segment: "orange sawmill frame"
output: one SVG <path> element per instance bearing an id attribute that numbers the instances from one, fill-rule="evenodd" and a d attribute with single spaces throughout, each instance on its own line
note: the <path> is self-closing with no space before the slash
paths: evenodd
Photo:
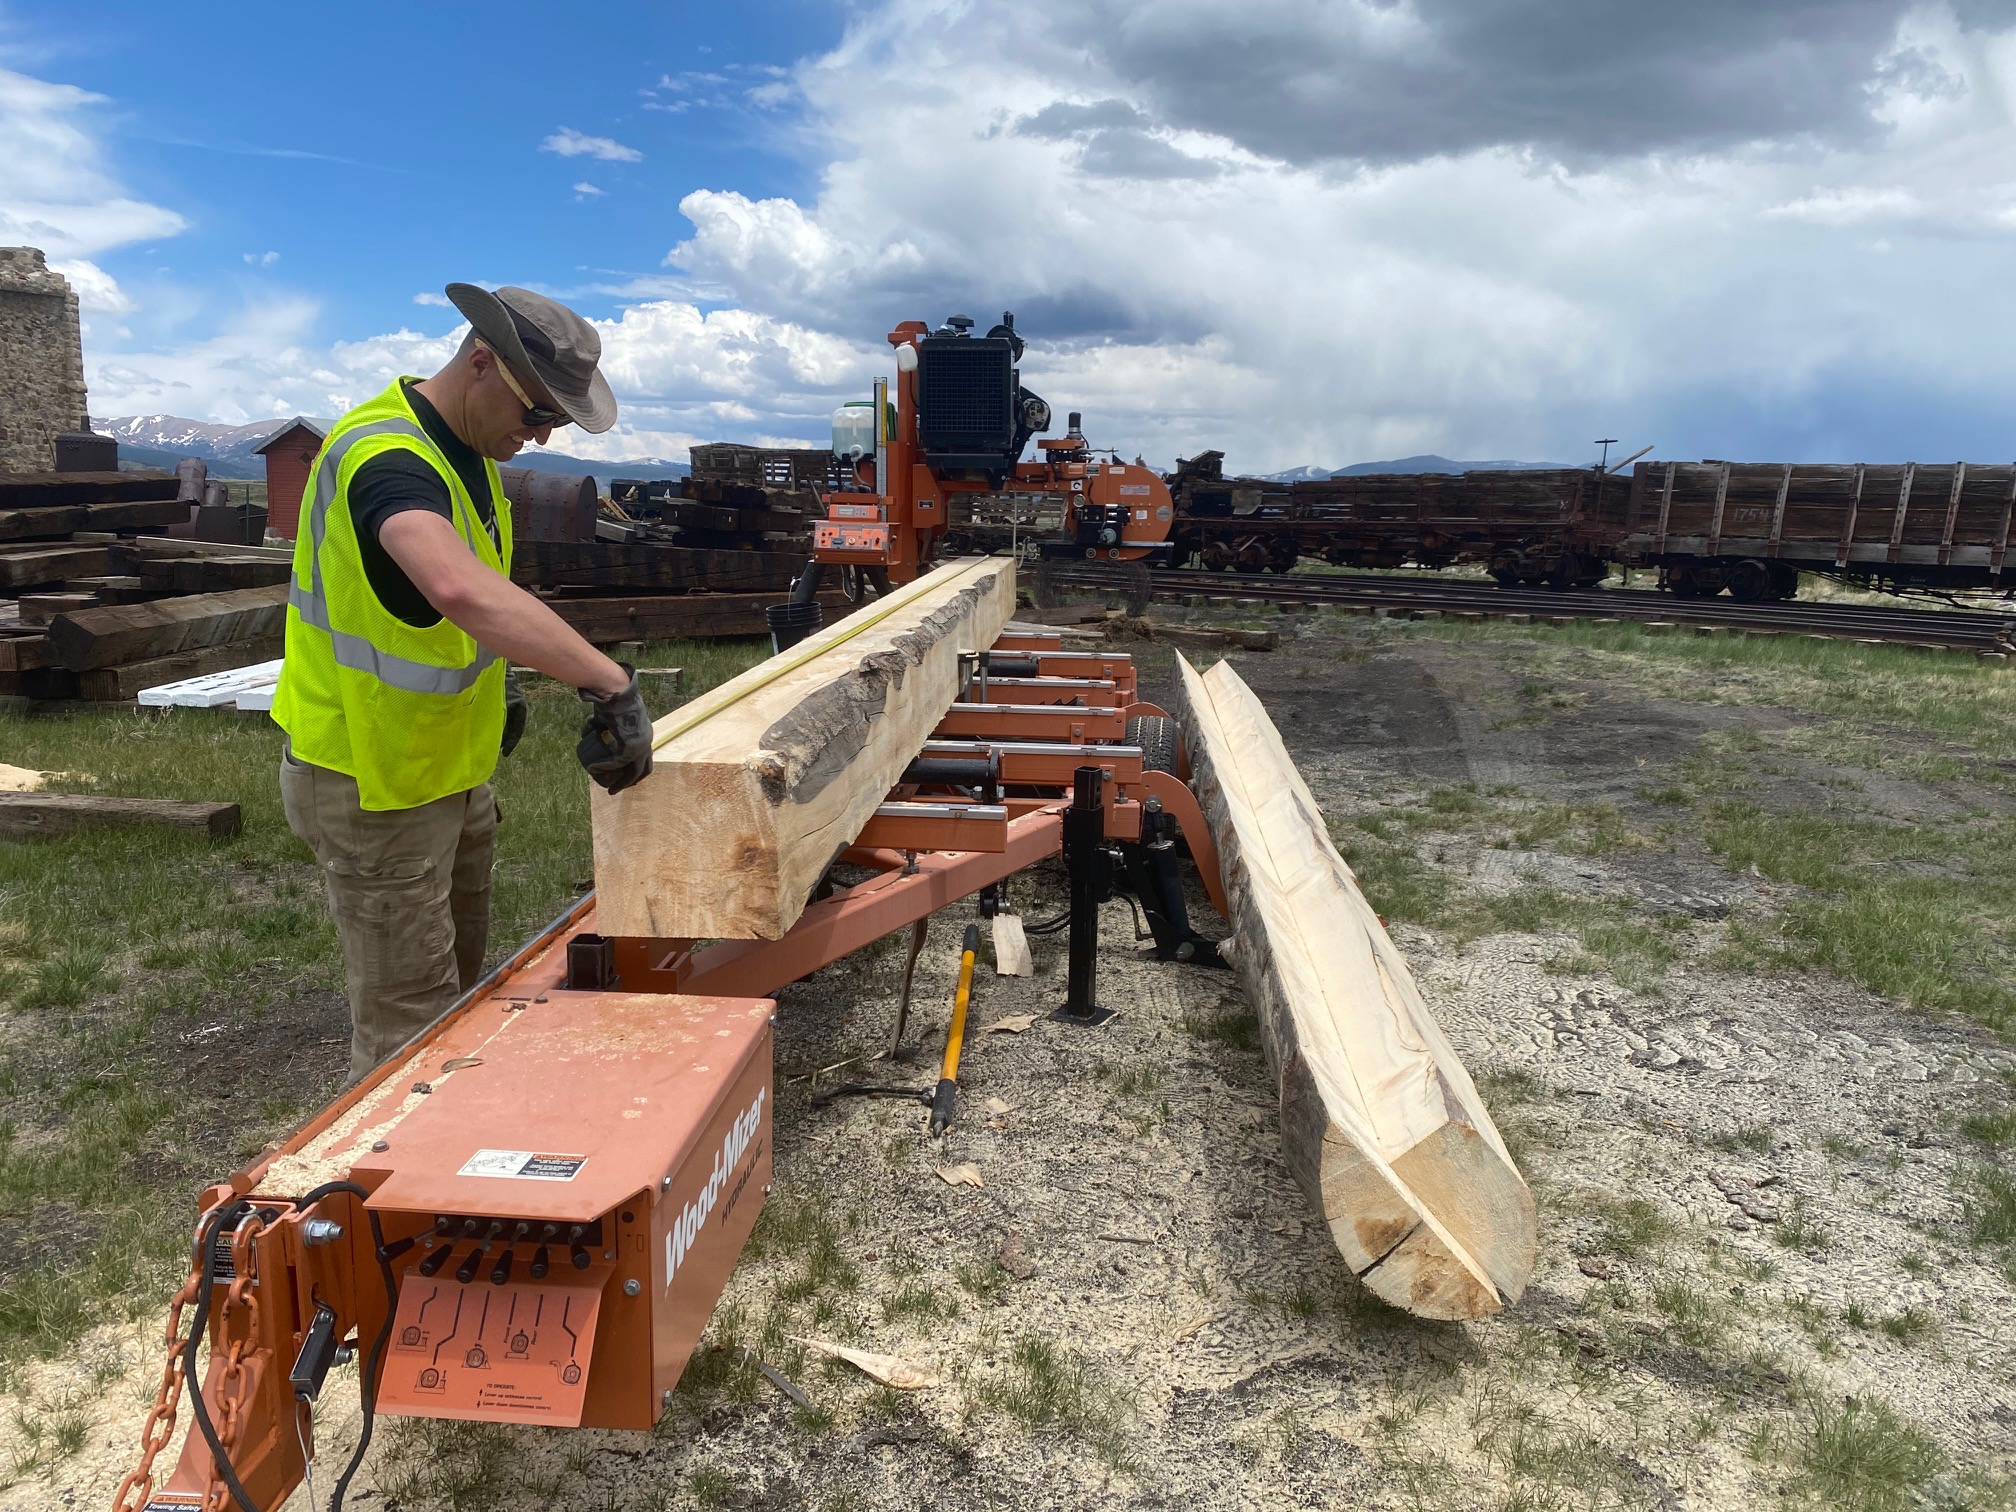
<path id="1" fill-rule="evenodd" d="M 1106 837 L 1134 840 L 1155 808 L 1175 818 L 1215 909 L 1227 912 L 1218 860 L 1195 797 L 1175 774 L 1144 769 L 1141 750 L 1119 744 L 1137 702 L 1131 659 L 1060 651 L 1055 637 L 1013 635 L 994 649 L 1040 656 L 1046 703 L 1004 679 L 948 709 L 924 754 L 989 761 L 1003 793 L 990 803 L 927 781 L 901 785 L 836 860 L 871 874 L 812 902 L 782 939 L 697 942 L 599 936 L 593 895 L 582 898 L 396 1055 L 246 1167 L 201 1194 L 195 1264 L 171 1311 L 160 1400 L 147 1422 L 141 1467 L 120 1486 L 120 1509 L 229 1508 L 240 1491 L 260 1510 L 277 1506 L 303 1478 L 314 1441 L 313 1410 L 296 1377 L 319 1387 L 339 1347 L 355 1351 L 373 1411 L 554 1425 L 651 1428 L 699 1339 L 769 1190 L 774 994 L 788 984 L 1061 851 L 1074 780 L 1092 767 Z M 204 1416 L 225 1447 L 235 1485 L 228 1483 L 202 1434 L 189 1432 L 171 1475 L 154 1475 L 180 1410 Z M 197 1401 L 177 1400 L 199 1329 L 211 1348 Z"/>

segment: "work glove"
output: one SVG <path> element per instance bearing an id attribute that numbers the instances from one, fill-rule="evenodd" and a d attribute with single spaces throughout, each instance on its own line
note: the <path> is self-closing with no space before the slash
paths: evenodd
<path id="1" fill-rule="evenodd" d="M 508 670 L 505 681 L 505 714 L 500 747 L 500 757 L 509 757 L 522 739 L 529 714 L 529 703 L 525 694 L 517 685 Z"/>
<path id="2" fill-rule="evenodd" d="M 636 783 L 652 770 L 653 725 L 642 699 L 634 668 L 618 663 L 630 678 L 624 690 L 609 698 L 600 698 L 583 688 L 579 694 L 591 709 L 577 748 L 577 758 L 591 777 L 612 795 Z"/>

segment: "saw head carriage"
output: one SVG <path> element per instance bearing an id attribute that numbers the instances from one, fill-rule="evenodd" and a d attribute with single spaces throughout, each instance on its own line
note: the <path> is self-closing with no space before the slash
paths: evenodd
<path id="1" fill-rule="evenodd" d="M 976 337 L 972 318 L 954 314 L 934 331 L 921 321 L 905 321 L 889 333 L 897 371 L 893 380 L 877 380 L 874 399 L 844 404 L 833 416 L 833 452 L 855 468 L 854 488 L 825 495 L 826 518 L 815 525 L 813 563 L 856 569 L 877 587 L 910 581 L 930 564 L 950 525 L 950 501 L 959 494 L 1020 494 L 1053 496 L 1063 502 L 1063 535 L 1036 543 L 1039 557 L 1155 563 L 1169 558 L 1174 509 L 1167 487 L 1153 469 L 1092 451 L 1082 431 L 1080 413 L 1070 412 L 1065 436 L 1036 440 L 1037 460 L 1021 460 L 1030 443 L 1052 424 L 1050 405 L 1021 382 L 1020 363 L 1026 349 L 1009 311 L 1000 323 Z"/>

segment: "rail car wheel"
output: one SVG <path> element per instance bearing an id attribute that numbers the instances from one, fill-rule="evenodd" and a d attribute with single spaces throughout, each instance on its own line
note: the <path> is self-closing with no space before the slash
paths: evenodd
<path id="1" fill-rule="evenodd" d="M 1774 577 L 1769 563 L 1757 559 L 1742 559 L 1733 564 L 1726 573 L 1728 591 L 1733 599 L 1746 603 L 1756 603 L 1774 597 Z"/>
<path id="2" fill-rule="evenodd" d="M 1772 562 L 1770 566 L 1773 581 L 1772 598 L 1780 600 L 1790 600 L 1797 596 L 1800 584 L 1800 575 L 1797 568 L 1783 562 Z"/>
<path id="3" fill-rule="evenodd" d="M 1691 598 L 1702 596 L 1702 589 L 1691 568 L 1684 564 L 1677 564 L 1667 568 L 1665 586 L 1676 598 Z"/>
<path id="4" fill-rule="evenodd" d="M 1249 571 L 1258 572 L 1264 570 L 1268 565 L 1270 553 L 1268 546 L 1262 539 L 1256 537 L 1243 544 L 1239 549 L 1236 558 L 1239 566 Z"/>
<path id="5" fill-rule="evenodd" d="M 1300 553 L 1298 544 L 1291 539 L 1283 538 L 1275 541 L 1269 548 L 1268 569 L 1278 574 L 1284 574 L 1293 570 L 1299 561 Z"/>
<path id="6" fill-rule="evenodd" d="M 1200 554 L 1202 565 L 1210 571 L 1223 572 L 1230 570 L 1236 560 L 1235 554 L 1230 546 L 1221 540 L 1214 539 L 1207 542 L 1203 547 Z"/>

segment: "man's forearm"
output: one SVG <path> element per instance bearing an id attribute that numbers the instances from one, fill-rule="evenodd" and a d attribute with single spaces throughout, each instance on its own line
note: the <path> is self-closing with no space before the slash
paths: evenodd
<path id="1" fill-rule="evenodd" d="M 612 696 L 627 686 L 628 678 L 611 658 L 594 648 L 540 599 L 496 573 L 486 573 L 470 590 L 467 598 L 444 616 L 492 652 L 576 687 L 602 696 Z"/>

